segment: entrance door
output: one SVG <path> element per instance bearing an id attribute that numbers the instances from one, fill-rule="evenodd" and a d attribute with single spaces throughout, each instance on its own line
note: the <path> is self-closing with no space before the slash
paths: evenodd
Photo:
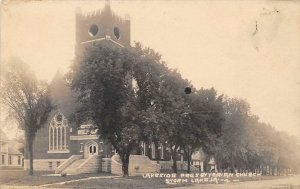
<path id="1" fill-rule="evenodd" d="M 85 152 L 84 157 L 87 158 L 93 155 L 98 155 L 98 144 L 96 142 L 92 141 L 88 142 L 85 144 Z"/>

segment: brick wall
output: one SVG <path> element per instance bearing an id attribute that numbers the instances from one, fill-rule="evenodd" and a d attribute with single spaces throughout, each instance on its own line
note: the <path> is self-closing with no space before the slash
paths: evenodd
<path id="1" fill-rule="evenodd" d="M 76 15 L 76 40 L 77 44 L 76 49 L 76 53 L 77 55 L 81 54 L 84 49 L 81 43 L 84 42 L 106 37 L 108 34 L 111 38 L 111 39 L 125 46 L 130 46 L 130 21 L 127 19 L 125 20 L 120 17 L 112 12 L 109 7 L 103 10 L 95 12 L 89 14 L 83 14 L 79 8 Z M 98 28 L 98 30 L 94 36 L 89 34 L 89 30 L 92 25 L 96 25 Z M 114 28 L 116 27 L 119 29 L 120 37 L 118 40 L 114 34 Z M 91 44 L 86 44 L 89 45 Z"/>
<path id="2" fill-rule="evenodd" d="M 49 142 L 48 127 L 46 126 L 37 131 L 36 137 L 33 144 L 33 153 L 34 159 L 66 159 L 70 157 L 72 155 L 69 153 L 48 153 L 49 146 Z M 28 158 L 29 157 L 25 158 L 28 159 Z"/>

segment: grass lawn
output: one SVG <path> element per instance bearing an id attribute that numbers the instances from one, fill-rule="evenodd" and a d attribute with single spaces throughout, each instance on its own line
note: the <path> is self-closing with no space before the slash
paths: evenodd
<path id="1" fill-rule="evenodd" d="M 70 175 L 66 177 L 56 176 L 43 176 L 49 174 L 53 174 L 53 172 L 35 171 L 33 176 L 29 176 L 27 171 L 21 170 L 9 170 L 5 169 L 7 170 L 0 170 L 0 186 L 1 184 L 12 185 L 19 185 L 36 186 L 66 181 L 78 179 L 85 178 L 92 176 L 106 176 L 111 174 L 100 173 L 98 174 L 88 174 L 74 175 Z"/>
<path id="2" fill-rule="evenodd" d="M 140 189 L 146 188 L 144 189 L 168 188 L 184 186 L 193 185 L 190 183 L 185 183 L 181 184 L 171 185 L 166 184 L 164 178 L 150 178 L 134 177 L 124 178 L 120 177 L 116 178 L 94 178 L 87 180 L 76 181 L 62 184 L 54 184 L 56 183 L 74 180 L 92 177 L 111 176 L 113 175 L 105 173 L 92 174 L 70 175 L 65 177 L 57 176 L 44 176 L 47 174 L 52 174 L 49 172 L 43 172 L 35 171 L 34 176 L 29 176 L 27 172 L 23 170 L 0 170 L 0 184 L 10 185 L 37 186 L 48 184 L 53 184 L 47 187 L 58 188 L 87 189 L 131 189 L 135 188 Z M 277 179 L 282 177 L 280 176 L 263 176 L 261 177 L 242 177 L 238 178 L 239 182 L 258 180 L 264 180 Z"/>
<path id="3" fill-rule="evenodd" d="M 56 183 L 73 180 L 92 177 L 111 176 L 113 175 L 105 173 L 92 174 L 70 175 L 65 177 L 57 176 L 43 176 L 48 174 L 52 174 L 52 172 L 47 172 L 35 171 L 33 176 L 29 176 L 27 171 L 21 170 L 0 170 L 0 184 L 10 185 L 31 186 L 38 186 L 48 184 L 53 184 L 55 185 L 51 185 L 48 187 L 55 188 L 59 188 L 90 189 L 96 188 L 99 189 L 105 189 L 109 188 L 114 189 L 124 189 L 137 188 L 139 189 L 144 188 L 155 189 L 153 188 L 173 187 L 184 186 L 183 184 L 179 185 L 167 185 L 162 178 L 148 179 L 143 179 L 142 177 L 116 178 L 112 178 L 108 179 L 104 178 L 99 178 L 87 180 L 72 182 L 63 184 L 55 184 L 53 183 Z"/>
<path id="4" fill-rule="evenodd" d="M 129 177 L 127 180 L 127 178 L 123 178 L 101 179 L 93 179 L 86 181 L 71 182 L 63 185 L 52 185 L 49 187 L 54 188 L 62 188 L 83 189 L 87 189 L 85 188 L 92 189 L 136 189 L 134 188 L 141 189 L 148 189 L 167 188 L 171 188 L 185 186 L 190 186 L 195 184 L 189 183 L 170 185 L 166 184 L 164 179 L 162 178 L 155 178 L 147 179 L 140 177 Z M 281 178 L 282 177 L 274 176 L 263 176 L 261 177 L 249 177 L 239 178 L 240 182 L 259 180 L 268 180 Z M 209 184 L 200 184 L 199 186 L 200 188 L 200 185 L 211 185 Z"/>

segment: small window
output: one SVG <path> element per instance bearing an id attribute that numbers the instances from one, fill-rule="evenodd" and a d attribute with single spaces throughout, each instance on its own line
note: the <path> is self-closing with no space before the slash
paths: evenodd
<path id="1" fill-rule="evenodd" d="M 80 143 L 80 152 L 83 152 L 83 143 Z"/>
<path id="2" fill-rule="evenodd" d="M 21 165 L 21 156 L 18 156 L 18 165 Z"/>
<path id="3" fill-rule="evenodd" d="M 96 153 L 96 146 L 93 147 L 94 149 L 93 153 Z"/>
<path id="4" fill-rule="evenodd" d="M 58 168 L 60 165 L 60 161 L 57 161 L 56 163 Z"/>
<path id="5" fill-rule="evenodd" d="M 61 114 L 58 114 L 56 117 L 56 121 L 60 123 L 62 122 L 63 118 Z"/>
<path id="6" fill-rule="evenodd" d="M 114 35 L 118 40 L 120 37 L 120 32 L 118 27 L 115 27 L 114 30 Z"/>
<path id="7" fill-rule="evenodd" d="M 93 150 L 91 145 L 89 149 L 90 153 L 94 153 L 93 152 L 92 150 Z"/>
<path id="8" fill-rule="evenodd" d="M 89 35 L 93 37 L 96 36 L 99 30 L 98 26 L 94 24 L 92 25 L 91 26 L 89 30 Z"/>
<path id="9" fill-rule="evenodd" d="M 52 162 L 48 162 L 49 169 L 52 170 Z"/>
<path id="10" fill-rule="evenodd" d="M 9 162 L 8 162 L 10 166 L 12 163 L 12 157 L 13 156 L 9 155 Z"/>
<path id="11" fill-rule="evenodd" d="M 2 165 L 6 164 L 5 163 L 5 155 L 2 155 Z"/>

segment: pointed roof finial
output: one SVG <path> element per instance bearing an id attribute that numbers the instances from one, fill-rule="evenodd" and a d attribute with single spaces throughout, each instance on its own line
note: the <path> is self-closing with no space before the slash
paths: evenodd
<path id="1" fill-rule="evenodd" d="M 110 8 L 110 0 L 105 0 L 105 6 L 106 8 Z"/>

